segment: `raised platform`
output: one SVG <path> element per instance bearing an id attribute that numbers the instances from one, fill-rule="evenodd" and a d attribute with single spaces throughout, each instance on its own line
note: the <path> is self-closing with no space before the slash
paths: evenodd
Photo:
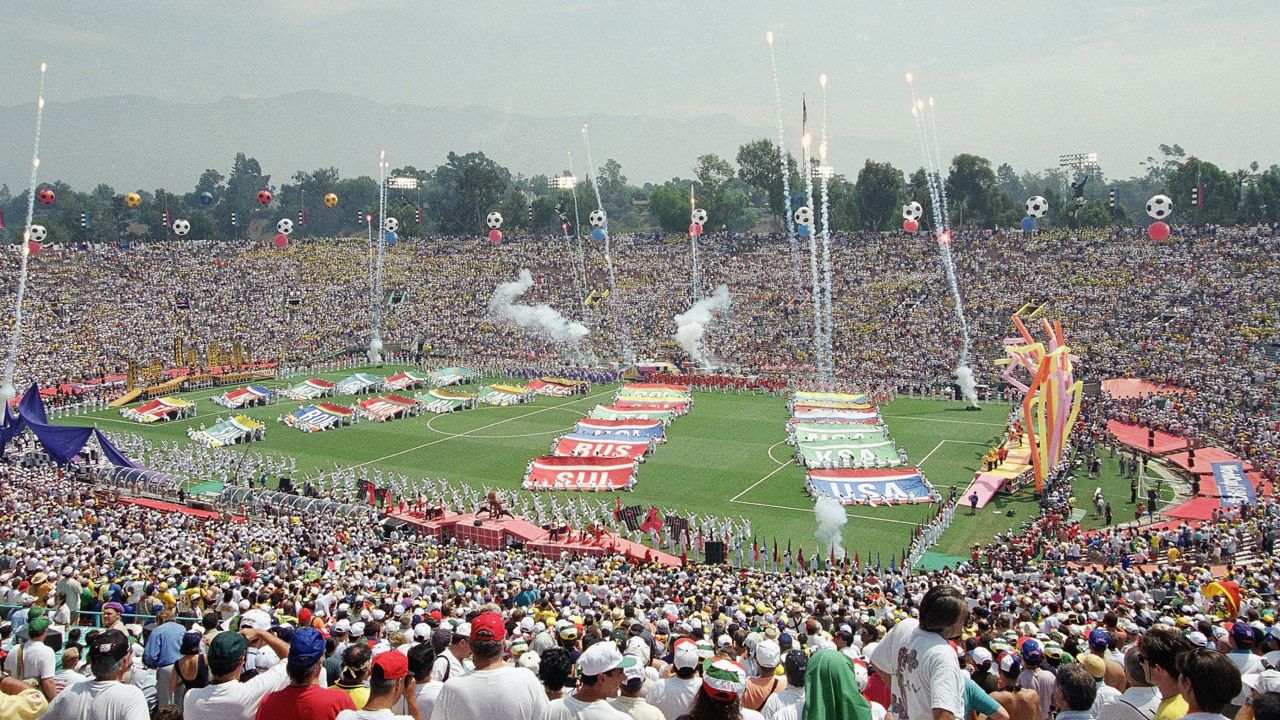
<path id="1" fill-rule="evenodd" d="M 586 556 L 623 555 L 635 562 L 656 562 L 675 568 L 681 565 L 680 558 L 611 534 L 606 534 L 598 544 L 591 536 L 584 538 L 576 531 L 553 542 L 550 532 L 521 518 L 504 517 L 496 521 L 482 512 L 477 526 L 477 516 L 471 513 L 463 514 L 447 512 L 443 518 L 428 519 L 422 514 L 412 510 L 398 511 L 388 513 L 388 517 L 405 523 L 419 533 L 429 535 L 442 542 L 455 539 L 460 543 L 468 542 L 476 546 L 491 549 L 520 546 L 549 558 L 558 559 L 565 553 Z"/>
<path id="2" fill-rule="evenodd" d="M 1159 431 L 1155 433 L 1154 444 L 1148 446 L 1148 429 L 1143 426 L 1126 423 L 1115 420 L 1109 420 L 1107 424 L 1107 430 L 1115 436 L 1119 442 L 1132 450 L 1157 456 L 1161 456 L 1186 449 L 1188 443 L 1184 438 Z"/>
<path id="3" fill-rule="evenodd" d="M 194 508 L 179 504 L 143 498 L 122 497 L 120 502 L 124 504 L 135 505 L 163 512 L 176 512 L 207 520 L 216 520 L 222 517 L 218 512 Z M 230 519 L 234 522 L 245 522 L 245 517 L 231 514 Z"/>
<path id="4" fill-rule="evenodd" d="M 1113 378 L 1102 381 L 1101 385 L 1102 389 L 1114 398 L 1123 399 L 1142 398 L 1153 395 L 1179 395 L 1190 392 L 1188 389 L 1174 386 L 1160 384 L 1137 378 Z"/>

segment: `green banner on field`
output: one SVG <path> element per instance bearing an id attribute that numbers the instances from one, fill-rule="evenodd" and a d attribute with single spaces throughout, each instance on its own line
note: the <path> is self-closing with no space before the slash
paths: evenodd
<path id="1" fill-rule="evenodd" d="M 877 442 L 863 442 L 856 440 L 835 440 L 800 443 L 796 448 L 807 468 L 853 468 L 898 467 L 906 464 L 905 459 L 893 441 L 888 439 Z"/>

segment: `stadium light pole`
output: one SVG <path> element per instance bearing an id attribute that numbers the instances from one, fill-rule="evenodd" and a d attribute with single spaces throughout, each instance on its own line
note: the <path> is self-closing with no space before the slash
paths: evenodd
<path id="1" fill-rule="evenodd" d="M 14 380 L 22 326 L 22 310 L 28 274 L 28 259 L 30 252 L 30 242 L 39 164 L 39 145 L 43 112 L 45 103 L 43 93 L 46 64 L 41 62 L 37 107 L 35 140 L 31 165 L 30 185 L 27 200 L 27 215 L 22 238 L 19 281 L 15 299 L 14 324 L 10 339 L 10 344 L 4 370 L 3 383 L 0 387 L 0 398 L 6 403 L 17 396 Z"/>
<path id="2" fill-rule="evenodd" d="M 388 163 L 385 158 L 385 149 L 380 152 L 379 169 L 379 226 L 374 281 L 374 293 L 372 313 L 372 324 L 368 354 L 369 361 L 376 364 L 381 361 L 383 346 L 381 335 L 381 323 L 383 311 L 383 270 L 386 242 L 386 192 Z"/>

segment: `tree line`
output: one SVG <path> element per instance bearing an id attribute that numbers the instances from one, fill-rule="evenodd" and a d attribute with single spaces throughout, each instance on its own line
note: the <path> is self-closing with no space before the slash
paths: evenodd
<path id="1" fill-rule="evenodd" d="M 592 177 L 568 181 L 545 175 L 526 176 L 514 173 L 482 152 L 448 153 L 444 163 L 430 170 L 407 166 L 391 169 L 390 177 L 414 179 L 387 190 L 389 214 L 399 219 L 401 235 L 484 235 L 486 214 L 496 209 L 503 215 L 506 234 L 561 233 L 563 217 L 572 228 L 602 204 L 614 231 L 685 232 L 693 203 L 708 212 L 707 232 L 780 230 L 784 216 L 805 190 L 804 172 L 794 156 L 785 157 L 792 198 L 783 197 L 783 173 L 776 144 L 766 138 L 741 145 L 732 161 L 711 153 L 697 157 L 690 176 L 659 183 L 631 184 L 618 161 L 609 158 Z M 81 192 L 60 181 L 40 184 L 55 191 L 56 203 L 36 206 L 34 222 L 46 227 L 50 242 L 134 242 L 175 237 L 163 220 L 186 219 L 191 223 L 189 238 L 221 241 L 270 237 L 279 219 L 292 219 L 298 235 L 357 235 L 366 232 L 364 215 L 377 213 L 378 183 L 371 177 L 342 178 L 335 167 L 296 172 L 277 187 L 256 159 L 238 152 L 227 174 L 207 168 L 190 189 L 120 190 L 105 184 Z M 1024 215 L 1026 197 L 1044 195 L 1052 209 L 1044 224 L 1098 227 L 1146 222 L 1145 202 L 1159 192 L 1174 199 L 1176 224 L 1280 223 L 1280 165 L 1261 170 L 1258 163 L 1229 172 L 1174 145 L 1164 145 L 1142 164 L 1143 174 L 1122 180 L 1107 179 L 1099 166 L 1085 168 L 1084 206 L 1073 203 L 1067 170 L 1021 171 L 970 153 L 953 157 L 944 180 L 953 226 L 968 228 L 1015 227 Z M 924 168 L 908 173 L 889 163 L 867 160 L 853 177 L 832 173 L 827 181 L 831 223 L 834 230 L 892 230 L 901 226 L 901 205 L 913 199 L 924 205 L 926 228 L 933 213 Z M 19 242 L 28 196 L 0 185 L 0 209 L 6 216 L 5 241 Z M 123 197 L 137 191 L 142 203 L 129 209 Z M 1203 191 L 1203 206 L 1192 206 L 1192 187 Z M 259 190 L 274 193 L 269 206 L 258 203 Z M 339 198 L 336 207 L 327 207 L 323 200 L 330 192 Z"/>

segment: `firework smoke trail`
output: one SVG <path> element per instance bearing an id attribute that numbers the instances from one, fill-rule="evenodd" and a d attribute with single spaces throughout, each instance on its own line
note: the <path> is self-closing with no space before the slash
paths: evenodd
<path id="1" fill-rule="evenodd" d="M 830 237 L 828 175 L 826 168 L 828 147 L 827 140 L 827 76 L 823 73 L 820 77 L 820 84 L 822 91 L 822 113 L 821 136 L 819 147 L 821 203 L 821 217 L 823 236 L 822 245 L 824 281 L 823 288 L 824 324 L 822 334 L 827 383 L 834 383 L 833 328 L 830 249 Z"/>
<path id="2" fill-rule="evenodd" d="M 795 229 L 795 225 L 790 206 L 790 182 L 783 119 L 783 109 L 774 46 L 774 36 L 772 31 L 767 31 L 766 36 L 769 52 L 775 96 L 775 101 L 780 172 L 782 179 L 785 223 L 790 246 L 794 290 L 797 298 L 801 295 L 803 288 L 798 242 Z"/>
<path id="3" fill-rule="evenodd" d="M 579 302 L 585 305 L 585 300 L 587 296 L 587 277 L 585 263 L 585 252 L 580 232 L 580 220 L 578 199 L 576 191 L 576 177 L 573 163 L 572 152 L 568 150 L 569 169 L 570 175 L 575 177 L 575 181 L 570 188 L 574 205 L 574 242 L 569 246 L 576 259 L 576 267 L 575 272 L 579 295 Z M 566 228 L 566 239 L 568 239 L 568 232 Z"/>
<path id="4" fill-rule="evenodd" d="M 823 365 L 822 320 L 822 300 L 819 271 L 817 261 L 816 224 L 807 225 L 810 255 L 810 267 L 812 290 L 811 301 L 814 317 L 814 354 L 815 376 L 821 382 L 825 372 Z M 811 138 L 807 133 L 802 136 L 802 164 L 806 190 L 806 206 L 812 219 L 814 212 L 814 193 L 809 153 Z"/>
<path id="5" fill-rule="evenodd" d="M 932 176 L 938 166 L 931 160 L 923 115 L 923 103 L 917 101 L 912 84 L 912 76 L 908 72 L 907 81 L 911 88 L 912 110 L 926 164 L 926 175 L 929 179 L 932 208 L 936 225 L 935 232 L 943 267 L 954 306 L 954 311 L 961 330 L 962 347 L 958 364 L 954 373 L 963 396 L 972 406 L 977 407 L 976 385 L 972 370 L 968 366 L 970 347 L 970 334 L 956 275 L 954 260 L 951 250 L 949 232 L 949 218 L 944 217 L 941 208 L 942 198 Z M 943 184 L 939 173 L 937 180 L 938 185 Z"/>
<path id="6" fill-rule="evenodd" d="M 931 126 L 933 143 L 933 155 L 935 159 L 935 171 L 938 175 L 938 181 L 942 202 L 942 215 L 947 226 L 950 227 L 949 203 L 947 191 L 941 173 L 941 166 L 942 158 L 939 147 L 937 131 L 937 124 L 933 97 L 928 97 L 928 104 L 930 117 L 928 122 Z"/>
<path id="7" fill-rule="evenodd" d="M 617 319 L 620 336 L 620 348 L 624 361 L 628 364 L 634 364 L 635 360 L 629 330 L 617 286 L 615 268 L 611 253 L 611 235 L 608 228 L 608 217 L 606 212 L 604 224 L 602 228 L 605 236 L 605 256 L 610 284 L 610 300 L 618 305 Z M 593 166 L 588 127 L 584 123 L 582 131 L 587 157 L 587 178 L 591 177 L 590 173 Z M 597 207 L 604 212 L 599 186 L 598 176 L 592 183 L 597 203 Z"/>
<path id="8" fill-rule="evenodd" d="M 694 231 L 692 219 L 692 213 L 696 206 L 696 198 L 694 192 L 694 186 L 690 183 L 690 198 L 691 214 L 690 233 L 692 261 L 691 273 L 693 301 L 696 303 L 702 299 L 701 288 L 701 283 L 698 252 L 698 238 Z"/>
<path id="9" fill-rule="evenodd" d="M 23 315 L 22 309 L 28 273 L 28 259 L 30 252 L 30 235 L 33 222 L 34 206 L 40 160 L 39 153 L 43 111 L 45 103 L 43 93 L 45 80 L 46 64 L 41 62 L 37 104 L 36 125 L 29 189 L 27 199 L 27 212 L 23 235 L 23 241 L 21 253 L 19 282 L 15 299 L 14 324 L 10 338 L 10 345 L 3 376 L 3 385 L 0 389 L 0 396 L 7 400 L 16 397 L 16 389 L 13 383 L 19 349 Z"/>

